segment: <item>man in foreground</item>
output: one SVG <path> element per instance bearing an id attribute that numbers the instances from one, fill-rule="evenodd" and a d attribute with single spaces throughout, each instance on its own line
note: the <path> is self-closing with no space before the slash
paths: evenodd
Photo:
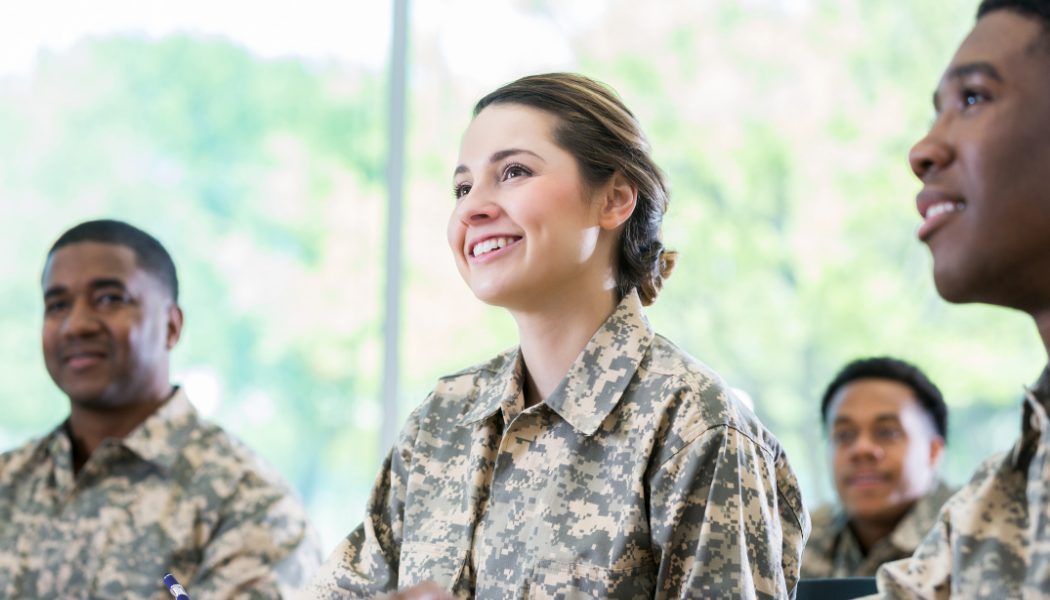
<path id="1" fill-rule="evenodd" d="M 1046 185 L 1050 166 L 1050 0 L 986 0 L 980 5 L 976 26 L 958 49 L 940 82 L 934 98 L 937 117 L 926 137 L 917 143 L 910 154 L 911 167 L 924 184 L 916 202 L 924 220 L 917 234 L 933 255 L 935 284 L 942 297 L 952 302 L 981 302 L 1021 310 L 1032 316 L 1045 345 L 1050 352 L 1050 186 Z M 1050 587 L 1050 427 L 1046 413 L 1050 407 L 1050 373 L 1048 369 L 1026 393 L 1021 435 L 1011 451 L 986 462 L 963 489 L 946 503 L 936 525 L 911 558 L 885 565 L 878 574 L 880 593 L 893 598 L 1027 598 L 1044 597 Z"/>
<path id="2" fill-rule="evenodd" d="M 277 598 L 304 583 L 321 557 L 300 500 L 246 448 L 216 426 L 199 420 L 184 391 L 169 382 L 169 356 L 180 337 L 183 322 L 174 263 L 159 242 L 144 232 L 118 221 L 92 221 L 77 226 L 62 235 L 49 252 L 43 275 L 43 351 L 48 373 L 70 400 L 70 417 L 46 436 L 0 456 L 0 598 L 57 597 L 168 598 L 162 579 L 169 571 L 199 598 Z"/>

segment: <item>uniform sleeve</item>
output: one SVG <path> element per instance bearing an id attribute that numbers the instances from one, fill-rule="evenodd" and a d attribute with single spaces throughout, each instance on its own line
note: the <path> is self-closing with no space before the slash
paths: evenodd
<path id="1" fill-rule="evenodd" d="M 308 588 L 304 598 L 368 598 L 397 589 L 400 553 L 403 536 L 403 520 L 408 469 L 412 458 L 412 449 L 418 429 L 414 417 L 400 436 L 398 443 L 386 457 L 369 498 L 365 520 L 343 540 L 325 562 Z"/>
<path id="2" fill-rule="evenodd" d="M 737 597 L 774 598 L 793 598 L 804 543 L 809 531 L 808 515 L 802 509 L 801 496 L 795 477 L 781 451 L 770 451 L 734 427 L 718 426 L 702 432 L 661 465 L 650 478 L 650 515 L 653 546 L 658 552 L 657 598 Z"/>
<path id="3" fill-rule="evenodd" d="M 318 537 L 308 521 L 305 510 L 298 498 L 289 490 L 254 472 L 249 472 L 240 481 L 236 491 L 223 506 L 217 528 L 204 551 L 199 569 L 186 588 L 196 597 L 225 599 L 290 597 L 292 593 L 304 587 L 318 567 L 321 558 Z"/>

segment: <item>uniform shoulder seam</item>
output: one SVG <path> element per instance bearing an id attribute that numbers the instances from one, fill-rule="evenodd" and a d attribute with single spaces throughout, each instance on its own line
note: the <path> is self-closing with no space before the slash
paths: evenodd
<path id="1" fill-rule="evenodd" d="M 479 372 L 497 372 L 505 365 L 505 361 L 509 360 L 511 356 L 517 349 L 516 346 L 500 352 L 497 356 L 484 362 L 475 364 L 455 372 L 443 375 L 438 378 L 439 381 L 443 381 L 450 380 L 462 377 L 466 375 L 472 375 Z"/>

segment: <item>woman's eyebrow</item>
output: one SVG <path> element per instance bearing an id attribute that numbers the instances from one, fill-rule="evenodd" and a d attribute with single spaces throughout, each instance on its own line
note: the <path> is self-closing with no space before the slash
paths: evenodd
<path id="1" fill-rule="evenodd" d="M 489 163 L 495 163 L 514 155 L 519 154 L 527 154 L 532 156 L 545 163 L 546 161 L 542 156 L 530 150 L 518 148 L 512 148 L 498 151 L 492 154 L 489 159 Z M 469 168 L 465 165 L 461 164 L 454 169 L 454 176 L 465 172 L 469 172 Z"/>

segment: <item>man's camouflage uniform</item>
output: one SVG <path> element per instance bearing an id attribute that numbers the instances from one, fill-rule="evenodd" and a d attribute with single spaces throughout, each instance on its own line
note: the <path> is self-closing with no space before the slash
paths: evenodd
<path id="1" fill-rule="evenodd" d="M 366 520 L 332 554 L 309 589 L 311 598 L 365 597 L 432 579 L 461 598 L 724 598 L 786 598 L 793 592 L 809 526 L 796 479 L 780 446 L 749 410 L 732 398 L 718 377 L 651 330 L 636 294 L 628 294 L 586 346 L 563 381 L 545 402 L 523 411 L 521 352 L 513 349 L 484 364 L 441 379 L 427 401 L 413 413 L 381 471 L 368 504 Z"/>
<path id="2" fill-rule="evenodd" d="M 849 518 L 839 506 L 832 504 L 819 507 L 811 514 L 812 532 L 806 546 L 802 563 L 802 578 L 873 577 L 881 564 L 910 556 L 935 523 L 940 508 L 954 491 L 942 482 L 937 482 L 935 487 L 917 500 L 913 507 L 908 511 L 890 534 L 876 543 L 865 554 L 861 549 L 860 544 L 849 526 Z"/>
<path id="3" fill-rule="evenodd" d="M 887 598 L 1045 598 L 1050 596 L 1050 461 L 1047 454 L 1050 449 L 1050 427 L 1047 415 L 1050 404 L 1050 371 L 1045 371 L 1035 388 L 1026 394 L 1021 438 L 1009 452 L 986 461 L 977 471 L 972 480 L 946 503 L 934 528 L 910 558 L 884 565 L 878 574 L 879 590 Z"/>
<path id="4" fill-rule="evenodd" d="M 317 543 L 300 501 L 251 452 L 219 428 L 201 420 L 181 390 L 123 440 L 106 439 L 74 476 L 71 441 L 65 423 L 47 436 L 0 456 L 0 598 L 171 598 L 161 581 L 166 572 L 173 573 L 195 598 L 273 598 L 302 585 L 320 561 Z"/>

